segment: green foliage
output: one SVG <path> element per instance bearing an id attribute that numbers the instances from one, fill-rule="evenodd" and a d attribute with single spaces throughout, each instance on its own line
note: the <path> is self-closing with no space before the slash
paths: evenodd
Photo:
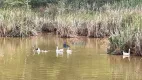
<path id="1" fill-rule="evenodd" d="M 25 1 L 27 0 L 4 0 L 4 6 L 9 7 L 7 6 L 14 7 L 25 6 L 27 2 Z"/>
<path id="2" fill-rule="evenodd" d="M 15 7 L 24 6 L 30 5 L 32 8 L 36 8 L 42 6 L 49 6 L 46 4 L 58 4 L 58 8 L 60 6 L 64 6 L 64 8 L 69 8 L 78 10 L 79 9 L 93 10 L 97 10 L 103 6 L 107 4 L 111 4 L 112 6 L 117 8 L 118 7 L 125 7 L 127 8 L 139 6 L 142 4 L 142 0 L 0 0 L 0 5 L 2 6 L 3 3 L 6 7 L 8 6 L 13 7 L 17 6 Z"/>
<path id="3" fill-rule="evenodd" d="M 32 0 L 28 3 L 30 4 L 32 8 L 40 7 L 41 6 L 45 6 L 49 3 L 56 4 L 58 3 L 58 0 Z"/>

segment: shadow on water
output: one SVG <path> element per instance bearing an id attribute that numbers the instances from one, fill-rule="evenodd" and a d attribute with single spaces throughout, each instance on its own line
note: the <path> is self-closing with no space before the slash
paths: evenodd
<path id="1" fill-rule="evenodd" d="M 131 80 L 142 79 L 141 75 L 142 71 L 141 69 L 142 65 L 141 58 L 132 56 L 130 57 L 117 56 L 111 55 L 107 55 L 106 52 L 107 43 L 108 43 L 107 39 L 103 39 L 83 38 L 84 37 L 66 39 L 58 38 L 55 36 L 50 34 L 50 35 L 45 34 L 39 36 L 19 39 L 21 38 L 0 38 L 0 80 L 52 80 L 102 80 L 108 79 L 111 80 L 119 79 L 122 80 Z M 63 53 L 56 53 L 56 46 L 58 45 L 59 48 L 63 48 L 63 44 L 65 40 L 66 41 L 72 51 L 72 53 L 67 53 L 65 48 Z M 40 53 L 33 52 L 33 45 L 40 48 L 42 50 L 49 50 L 49 52 L 45 53 L 40 52 Z"/>

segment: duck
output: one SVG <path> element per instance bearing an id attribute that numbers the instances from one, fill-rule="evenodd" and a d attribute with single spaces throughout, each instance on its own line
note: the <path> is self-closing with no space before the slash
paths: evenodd
<path id="1" fill-rule="evenodd" d="M 63 49 L 58 49 L 58 45 L 56 48 L 56 53 L 61 52 L 63 52 Z"/>
<path id="2" fill-rule="evenodd" d="M 69 58 L 69 57 L 72 53 L 72 49 L 71 51 L 68 47 L 66 51 L 67 53 L 67 58 Z"/>
<path id="3" fill-rule="evenodd" d="M 63 44 L 63 48 L 67 48 L 70 47 L 65 41 Z"/>
<path id="4" fill-rule="evenodd" d="M 66 51 L 69 55 L 70 54 L 72 53 L 72 49 L 71 51 L 68 47 Z"/>
<path id="5" fill-rule="evenodd" d="M 128 52 L 128 53 L 123 51 L 123 56 L 129 56 L 130 54 L 130 48 Z"/>
<path id="6" fill-rule="evenodd" d="M 36 52 L 40 52 L 41 51 L 40 48 L 36 48 L 35 50 Z"/>
<path id="7" fill-rule="evenodd" d="M 33 51 L 39 52 L 37 53 L 41 52 L 45 52 L 45 53 L 49 51 L 45 50 L 40 50 L 40 48 L 37 48 Z"/>
<path id="8" fill-rule="evenodd" d="M 123 59 L 128 58 L 129 62 L 130 60 L 130 55 L 123 55 Z"/>

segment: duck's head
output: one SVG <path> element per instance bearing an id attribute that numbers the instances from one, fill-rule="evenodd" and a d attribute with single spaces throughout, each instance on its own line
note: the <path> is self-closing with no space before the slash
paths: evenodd
<path id="1" fill-rule="evenodd" d="M 38 48 L 34 49 L 36 50 L 40 49 Z"/>

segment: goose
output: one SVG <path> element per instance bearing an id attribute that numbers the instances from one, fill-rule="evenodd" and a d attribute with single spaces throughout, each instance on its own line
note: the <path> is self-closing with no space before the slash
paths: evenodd
<path id="1" fill-rule="evenodd" d="M 130 55 L 130 48 L 128 52 L 128 53 L 123 51 L 123 55 L 128 56 Z"/>
<path id="2" fill-rule="evenodd" d="M 73 53 L 71 52 L 73 51 L 68 48 L 66 52 L 69 54 Z"/>
<path id="3" fill-rule="evenodd" d="M 58 49 L 58 45 L 56 48 L 56 53 L 61 52 L 63 52 L 63 49 Z"/>

